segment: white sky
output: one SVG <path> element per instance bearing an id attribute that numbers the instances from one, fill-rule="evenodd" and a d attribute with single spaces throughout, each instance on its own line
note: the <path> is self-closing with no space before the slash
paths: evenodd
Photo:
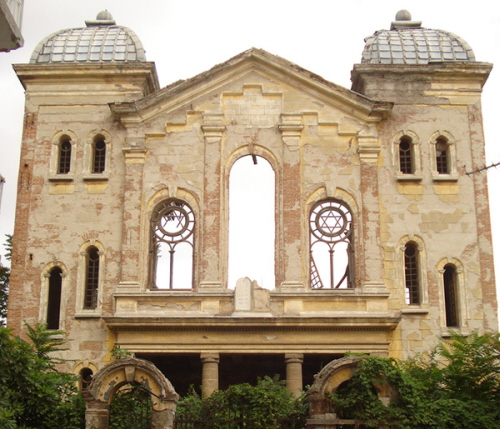
<path id="1" fill-rule="evenodd" d="M 360 62 L 365 38 L 380 29 L 388 29 L 398 10 L 405 9 L 410 11 L 414 20 L 423 21 L 423 27 L 446 30 L 461 36 L 472 46 L 477 60 L 496 64 L 483 92 L 483 109 L 487 148 L 487 164 L 500 161 L 500 148 L 494 128 L 498 120 L 497 98 L 500 94 L 500 4 L 493 1 L 429 0 L 410 1 L 382 0 L 254 0 L 250 1 L 207 0 L 25 0 L 23 27 L 25 47 L 10 53 L 0 53 L 0 174 L 6 178 L 0 212 L 0 243 L 4 243 L 4 235 L 13 232 L 15 201 L 24 104 L 23 89 L 11 67 L 11 63 L 27 63 L 36 44 L 47 35 L 65 28 L 84 26 L 84 20 L 94 19 L 99 10 L 108 9 L 118 24 L 132 28 L 143 42 L 148 61 L 155 61 L 161 86 L 193 76 L 252 47 L 261 48 L 287 59 L 337 84 L 350 88 L 350 73 L 353 64 Z M 500 223 L 494 221 L 500 217 L 500 200 L 497 191 L 500 187 L 500 169 L 489 171 L 491 206 L 496 254 L 497 278 L 500 278 Z"/>

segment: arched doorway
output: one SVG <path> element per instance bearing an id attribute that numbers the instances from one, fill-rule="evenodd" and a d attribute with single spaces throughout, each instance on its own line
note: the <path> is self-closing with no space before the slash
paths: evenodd
<path id="1" fill-rule="evenodd" d="M 179 397 L 171 384 L 153 364 L 144 360 L 133 358 L 115 360 L 96 373 L 89 387 L 84 393 L 86 405 L 86 429 L 107 429 L 109 420 L 109 407 L 116 393 L 124 384 L 139 383 L 151 394 L 152 408 L 152 429 L 169 429 L 173 428 L 176 405 Z"/>

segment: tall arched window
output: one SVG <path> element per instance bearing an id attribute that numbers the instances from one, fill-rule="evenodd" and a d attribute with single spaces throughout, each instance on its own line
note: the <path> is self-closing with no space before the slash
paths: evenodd
<path id="1" fill-rule="evenodd" d="M 405 285 L 405 295 L 407 304 L 421 304 L 420 291 L 419 266 L 419 254 L 418 247 L 415 243 L 409 242 L 405 245 L 404 256 Z"/>
<path id="2" fill-rule="evenodd" d="M 106 143 L 104 139 L 100 135 L 94 139 L 92 150 L 92 170 L 91 168 L 92 173 L 104 173 L 106 166 Z"/>
<path id="3" fill-rule="evenodd" d="M 229 287 L 234 287 L 239 278 L 246 277 L 256 281 L 260 287 L 271 289 L 275 288 L 275 173 L 270 163 L 264 157 L 253 155 L 240 157 L 231 168 L 229 183 L 229 244 L 228 267 L 228 281 Z"/>
<path id="4" fill-rule="evenodd" d="M 62 270 L 58 267 L 54 267 L 49 273 L 48 296 L 47 314 L 46 317 L 47 328 L 56 330 L 60 328 L 61 301 L 62 285 Z"/>
<path id="5" fill-rule="evenodd" d="M 331 199 L 318 202 L 311 210 L 309 221 L 310 229 L 310 283 L 312 289 L 327 288 L 337 289 L 354 287 L 354 260 L 352 215 L 348 207 L 339 201 Z"/>
<path id="6" fill-rule="evenodd" d="M 58 149 L 58 155 L 57 170 L 57 174 L 69 174 L 71 167 L 71 158 L 72 146 L 70 138 L 65 135 L 60 138 Z"/>
<path id="7" fill-rule="evenodd" d="M 170 199 L 159 204 L 152 215 L 151 222 L 150 267 L 150 287 L 162 289 L 193 289 L 194 251 L 194 239 L 195 217 L 193 212 L 189 205 L 183 201 L 175 199 Z"/>
<path id="8" fill-rule="evenodd" d="M 85 282 L 84 305 L 84 309 L 94 309 L 97 307 L 98 299 L 99 272 L 100 264 L 100 258 L 98 248 L 92 246 L 87 249 L 85 256 L 86 258 Z"/>
<path id="9" fill-rule="evenodd" d="M 436 139 L 435 151 L 436 149 L 436 166 L 438 174 L 450 174 L 450 161 L 449 146 L 448 141 L 445 137 L 441 136 Z"/>
<path id="10" fill-rule="evenodd" d="M 403 136 L 400 140 L 399 145 L 399 162 L 400 172 L 404 174 L 414 174 L 414 161 L 413 146 L 411 138 L 407 136 Z"/>
<path id="11" fill-rule="evenodd" d="M 458 327 L 459 325 L 458 295 L 457 274 L 455 266 L 449 264 L 444 267 L 443 278 L 445 307 L 446 327 Z"/>

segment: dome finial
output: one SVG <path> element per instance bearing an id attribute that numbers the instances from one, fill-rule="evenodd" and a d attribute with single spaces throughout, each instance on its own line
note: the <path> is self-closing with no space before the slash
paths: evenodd
<path id="1" fill-rule="evenodd" d="M 399 11 L 398 11 L 395 17 L 395 20 L 398 21 L 411 21 L 411 14 L 409 11 L 405 10 L 401 10 Z"/>
<path id="2" fill-rule="evenodd" d="M 105 10 L 98 13 L 95 20 L 86 20 L 85 23 L 88 27 L 95 26 L 116 25 L 116 23 L 112 16 L 110 12 L 106 10 Z"/>

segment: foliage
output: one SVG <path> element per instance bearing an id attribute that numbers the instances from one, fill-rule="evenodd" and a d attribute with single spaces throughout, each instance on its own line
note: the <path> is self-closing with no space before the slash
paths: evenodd
<path id="1" fill-rule="evenodd" d="M 395 428 L 430 428 L 443 429 L 476 428 L 480 429 L 496 427 L 496 422 L 500 421 L 500 342 L 498 333 L 481 335 L 474 333 L 466 338 L 454 333 L 450 341 L 442 341 L 428 357 L 420 356 L 405 362 L 374 357 L 367 357 L 361 361 L 356 372 L 348 383 L 331 395 L 334 407 L 340 418 L 376 419 Z M 381 391 L 385 392 L 392 391 L 392 401 L 385 406 L 376 394 Z"/>
<path id="2" fill-rule="evenodd" d="M 7 315 L 8 293 L 9 288 L 10 272 L 10 268 L 0 265 L 0 326 L 5 326 L 5 322 Z M 12 235 L 6 235 L 7 239 L 6 240 L 5 247 L 7 252 L 5 255 L 6 259 L 10 261 L 12 253 Z"/>
<path id="3" fill-rule="evenodd" d="M 60 361 L 50 357 L 50 353 L 59 350 L 64 343 L 59 337 L 62 331 L 46 331 L 44 324 L 34 327 L 28 326 L 28 334 L 29 342 L 13 335 L 10 328 L 0 327 L 0 427 L 5 428 L 42 429 L 51 429 L 55 427 L 63 427 L 67 429 L 78 429 L 84 427 L 84 405 L 82 397 L 77 393 L 75 376 L 57 371 L 56 366 Z"/>
<path id="4" fill-rule="evenodd" d="M 125 349 L 123 349 L 118 345 L 115 344 L 112 350 L 111 349 L 111 354 L 114 360 L 123 359 L 130 357 L 132 357 L 132 353 Z"/>
<path id="5" fill-rule="evenodd" d="M 178 402 L 176 420 L 240 420 L 246 422 L 246 427 L 266 429 L 281 427 L 278 422 L 284 419 L 306 418 L 303 411 L 309 407 L 304 406 L 305 394 L 297 401 L 287 389 L 284 381 L 280 381 L 278 376 L 271 378 L 267 376 L 258 380 L 256 387 L 246 383 L 229 386 L 227 390 L 214 392 L 210 397 L 203 399 L 198 395 L 192 387 L 187 395 Z M 215 429 L 218 424 L 214 424 Z"/>
<path id="6" fill-rule="evenodd" d="M 151 395 L 141 383 L 132 383 L 125 386 L 117 392 L 112 402 L 110 409 L 110 418 L 109 429 L 150 429 L 151 425 L 151 409 L 152 411 Z"/>

